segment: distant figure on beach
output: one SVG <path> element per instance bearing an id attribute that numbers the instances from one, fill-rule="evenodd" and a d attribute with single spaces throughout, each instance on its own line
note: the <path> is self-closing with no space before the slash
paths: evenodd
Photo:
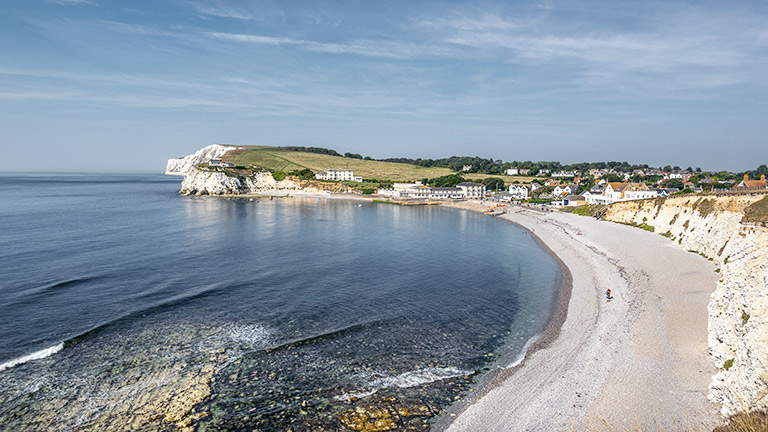
<path id="1" fill-rule="evenodd" d="M 609 287 L 606 291 L 606 301 L 610 301 L 612 297 L 611 296 L 611 291 Z"/>

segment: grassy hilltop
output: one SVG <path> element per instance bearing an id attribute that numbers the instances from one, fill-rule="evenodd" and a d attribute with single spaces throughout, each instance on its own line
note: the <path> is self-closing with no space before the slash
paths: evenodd
<path id="1" fill-rule="evenodd" d="M 270 170 L 277 170 L 285 172 L 298 171 L 305 168 L 317 172 L 333 168 L 345 168 L 352 169 L 357 176 L 361 176 L 367 179 L 375 179 L 389 181 L 413 181 L 444 176 L 454 173 L 449 168 L 435 167 L 423 167 L 415 165 L 367 160 L 307 152 L 287 150 L 282 148 L 263 146 L 246 146 L 242 149 L 238 149 L 227 152 L 224 156 L 223 160 L 240 165 L 254 165 L 266 168 Z M 489 177 L 495 177 L 502 178 L 507 184 L 513 181 L 526 182 L 530 181 L 531 177 L 496 175 L 474 173 L 465 175 L 467 179 L 478 180 Z"/>

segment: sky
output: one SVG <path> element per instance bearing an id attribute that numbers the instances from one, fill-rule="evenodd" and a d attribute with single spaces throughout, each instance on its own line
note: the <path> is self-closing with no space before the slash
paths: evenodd
<path id="1" fill-rule="evenodd" d="M 168 158 L 183 156 L 209 144 L 320 146 L 377 158 L 475 156 L 504 160 L 614 161 L 737 171 L 753 169 L 768 160 L 768 1 L 675 1 L 424 1 L 36 0 L 2 0 L 0 18 L 0 171 L 162 171 Z"/>

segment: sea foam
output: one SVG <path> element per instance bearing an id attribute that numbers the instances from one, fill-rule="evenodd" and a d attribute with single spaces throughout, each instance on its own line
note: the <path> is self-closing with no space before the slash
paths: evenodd
<path id="1" fill-rule="evenodd" d="M 402 373 L 395 376 L 388 376 L 376 374 L 368 377 L 364 385 L 369 391 L 344 394 L 336 397 L 337 400 L 348 400 L 354 398 L 360 398 L 372 395 L 379 390 L 392 387 L 409 388 L 441 380 L 469 375 L 474 372 L 466 371 L 453 367 L 442 368 L 428 367 Z"/>
<path id="2" fill-rule="evenodd" d="M 2 371 L 21 364 L 25 363 L 29 361 L 41 359 L 48 357 L 60 351 L 64 348 L 64 343 L 61 343 L 54 346 L 35 352 L 25 356 L 10 360 L 4 363 L 0 364 L 0 371 Z"/>

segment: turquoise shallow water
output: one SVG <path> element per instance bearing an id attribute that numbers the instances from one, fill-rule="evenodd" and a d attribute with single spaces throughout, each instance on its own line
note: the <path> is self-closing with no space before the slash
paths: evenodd
<path id="1" fill-rule="evenodd" d="M 430 419 L 467 391 L 481 371 L 515 362 L 526 343 L 542 329 L 550 315 L 561 274 L 554 260 L 521 227 L 483 215 L 435 206 L 404 207 L 364 202 L 317 199 L 234 200 L 178 197 L 179 178 L 156 175 L 108 175 L 0 174 L 0 263 L 0 423 L 18 428 L 43 427 L 60 430 L 96 427 L 118 419 L 141 419 L 132 429 L 158 430 L 179 422 L 205 430 L 336 430 L 354 426 L 378 407 L 383 420 L 401 427 L 429 428 Z M 166 415 L 180 406 L 180 415 Z"/>

